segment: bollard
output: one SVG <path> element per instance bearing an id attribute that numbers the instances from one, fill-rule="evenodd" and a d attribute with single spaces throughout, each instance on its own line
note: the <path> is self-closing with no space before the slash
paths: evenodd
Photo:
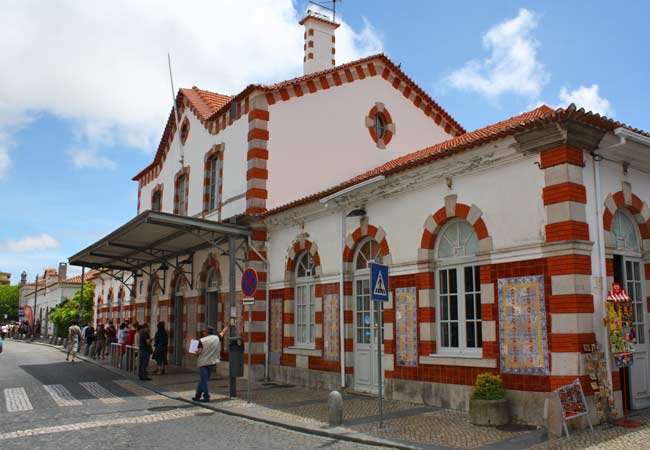
<path id="1" fill-rule="evenodd" d="M 343 422 L 343 399 L 341 393 L 337 391 L 332 391 L 328 396 L 329 425 L 331 427 L 341 426 Z"/>

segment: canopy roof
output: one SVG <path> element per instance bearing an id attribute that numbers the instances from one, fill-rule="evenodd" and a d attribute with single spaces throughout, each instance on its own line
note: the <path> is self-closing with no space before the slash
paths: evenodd
<path id="1" fill-rule="evenodd" d="M 73 265 L 105 270 L 121 270 L 135 272 L 155 264 L 160 264 L 225 241 L 229 238 L 246 239 L 251 235 L 251 230 L 246 227 L 197 218 L 176 215 L 148 210 L 140 214 L 105 237 L 69 258 L 69 262 Z"/>

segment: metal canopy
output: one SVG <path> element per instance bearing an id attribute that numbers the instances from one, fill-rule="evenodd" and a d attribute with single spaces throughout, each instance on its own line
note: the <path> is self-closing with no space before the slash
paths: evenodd
<path id="1" fill-rule="evenodd" d="M 192 254 L 198 250 L 219 245 L 226 242 L 229 238 L 246 239 L 251 235 L 251 230 L 245 227 L 197 218 L 181 216 L 148 210 L 140 214 L 102 239 L 69 258 L 69 264 L 92 268 L 102 271 L 152 272 L 145 269 L 157 264 L 170 264 L 176 259 L 176 266 L 182 266 L 185 261 L 178 261 L 179 257 Z"/>

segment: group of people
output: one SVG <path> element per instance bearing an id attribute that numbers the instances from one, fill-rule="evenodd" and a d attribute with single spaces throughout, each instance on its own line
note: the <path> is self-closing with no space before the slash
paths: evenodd
<path id="1" fill-rule="evenodd" d="M 21 334 L 29 335 L 30 329 L 29 325 L 27 321 L 22 321 L 20 322 L 11 322 L 5 323 L 0 326 L 0 336 L 3 340 L 7 337 L 16 337 Z"/>
<path id="2" fill-rule="evenodd" d="M 110 319 L 105 323 L 98 323 L 96 328 L 89 324 L 85 324 L 82 329 L 75 320 L 68 330 L 68 349 L 66 360 L 74 362 L 76 354 L 80 350 L 82 342 L 89 350 L 89 355 L 94 359 L 104 359 L 110 350 L 112 344 L 118 344 L 120 363 L 127 346 L 137 347 L 139 358 L 139 379 L 144 380 L 150 380 L 147 375 L 148 365 L 151 357 L 157 362 L 157 374 L 164 374 L 167 363 L 168 343 L 169 339 L 164 322 L 159 322 L 153 340 L 150 335 L 148 323 L 140 325 L 137 321 L 131 323 L 127 320 L 122 322 L 117 329 Z"/>

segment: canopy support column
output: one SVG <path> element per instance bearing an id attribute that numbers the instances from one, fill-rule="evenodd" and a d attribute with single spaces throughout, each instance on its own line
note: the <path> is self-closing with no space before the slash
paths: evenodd
<path id="1" fill-rule="evenodd" d="M 236 337 L 237 328 L 236 327 L 236 289 L 236 242 L 235 237 L 229 235 L 228 242 L 229 272 L 229 302 L 230 310 L 229 315 L 230 319 L 229 324 L 229 340 L 228 344 L 230 345 Z M 236 397 L 237 391 L 236 384 L 237 378 L 232 376 L 233 371 L 229 369 L 229 397 Z M 232 358 L 229 356 L 229 366 L 233 364 Z"/>

